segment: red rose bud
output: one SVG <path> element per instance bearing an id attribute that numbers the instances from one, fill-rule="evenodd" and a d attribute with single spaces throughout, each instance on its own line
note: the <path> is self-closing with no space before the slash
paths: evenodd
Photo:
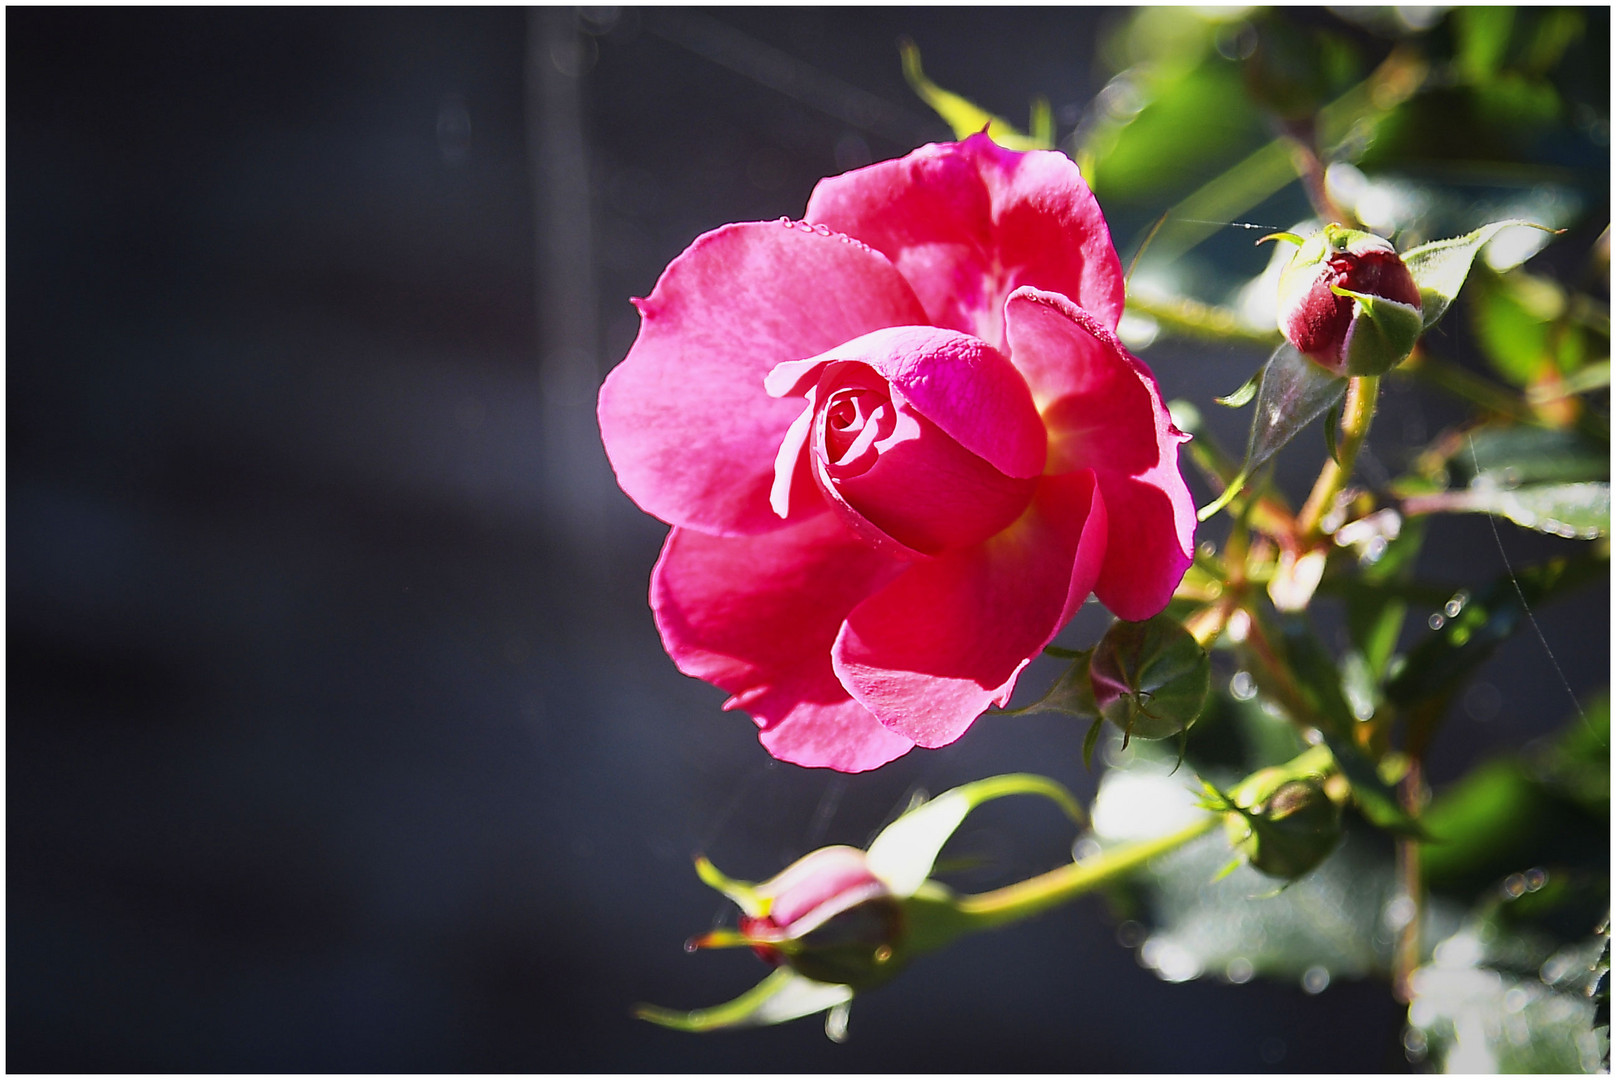
<path id="1" fill-rule="evenodd" d="M 1302 243 L 1281 276 L 1279 285 L 1278 326 L 1287 341 L 1303 354 L 1334 373 L 1341 375 L 1379 375 L 1408 356 L 1422 329 L 1420 291 L 1407 267 L 1388 240 L 1332 223 Z"/>
<path id="2" fill-rule="evenodd" d="M 720 930 L 692 942 L 693 947 L 748 944 L 762 959 L 778 966 L 784 964 L 809 979 L 863 989 L 889 979 L 901 965 L 894 962 L 903 937 L 905 917 L 903 902 L 868 868 L 866 853 L 853 847 L 833 846 L 811 852 L 768 881 L 750 887 L 726 880 L 707 864 L 697 866 L 703 877 L 737 901 L 743 910 L 736 935 Z"/>

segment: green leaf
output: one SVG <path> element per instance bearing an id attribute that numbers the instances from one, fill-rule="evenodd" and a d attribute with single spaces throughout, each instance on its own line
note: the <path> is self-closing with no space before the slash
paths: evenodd
<path id="1" fill-rule="evenodd" d="M 1426 532 L 1424 520 L 1403 521 L 1397 537 L 1390 540 L 1380 558 L 1357 574 L 1343 580 L 1348 630 L 1355 647 L 1377 680 L 1384 675 L 1396 646 L 1407 609 L 1407 599 L 1380 586 L 1405 585 L 1410 578 Z"/>
<path id="2" fill-rule="evenodd" d="M 831 1008 L 851 1000 L 853 992 L 849 986 L 818 982 L 797 974 L 782 966 L 744 994 L 722 1005 L 682 1012 L 644 1004 L 635 1007 L 635 1016 L 662 1026 L 684 1031 L 697 1032 L 777 1024 Z"/>
<path id="3" fill-rule="evenodd" d="M 1402 668 L 1386 685 L 1387 700 L 1400 707 L 1441 702 L 1469 677 L 1514 630 L 1528 606 L 1536 607 L 1608 571 L 1608 559 L 1592 554 L 1575 559 L 1557 558 L 1499 578 L 1472 597 L 1457 592 L 1442 614 L 1440 626 L 1410 651 Z"/>
<path id="4" fill-rule="evenodd" d="M 1479 486 L 1466 490 L 1410 498 L 1404 502 L 1405 513 L 1478 512 L 1504 517 L 1523 527 L 1568 538 L 1595 539 L 1608 535 L 1610 516 L 1610 489 L 1607 481 L 1578 483 L 1539 485 L 1514 489 Z"/>
<path id="5" fill-rule="evenodd" d="M 971 810 L 987 801 L 1014 794 L 1040 794 L 1056 802 L 1075 822 L 1084 820 L 1081 807 L 1067 789 L 1045 777 L 1029 774 L 1007 774 L 969 783 L 950 790 L 904 814 L 885 828 L 868 847 L 867 866 L 897 897 L 911 897 L 928 878 L 938 854 Z"/>
<path id="6" fill-rule="evenodd" d="M 1207 520 L 1236 496 L 1249 478 L 1298 433 L 1331 408 L 1345 393 L 1348 379 L 1328 373 L 1287 343 L 1278 347 L 1262 369 L 1244 463 L 1239 474 L 1219 498 L 1198 512 L 1198 520 Z"/>
<path id="7" fill-rule="evenodd" d="M 1594 440 L 1574 430 L 1558 430 L 1519 425 L 1494 423 L 1477 428 L 1456 445 L 1448 466 L 1455 486 L 1473 486 L 1483 483 L 1505 488 L 1544 483 L 1562 483 L 1608 479 L 1610 455 L 1609 441 Z"/>
<path id="8" fill-rule="evenodd" d="M 904 38 L 899 43 L 903 72 L 911 87 L 953 130 L 957 138 L 963 139 L 986 129 L 995 143 L 1010 150 L 1053 149 L 1052 130 L 1047 102 L 1043 102 L 1041 112 L 1036 102 L 1033 108 L 1034 135 L 1025 134 L 1004 119 L 983 109 L 962 96 L 943 89 L 927 77 L 922 69 L 919 50 L 913 41 Z"/>
<path id="9" fill-rule="evenodd" d="M 1609 919 L 1590 937 L 1563 943 L 1540 917 L 1581 898 L 1576 893 L 1601 894 L 1608 905 L 1608 881 L 1565 887 L 1538 871 L 1534 882 L 1523 881 L 1500 899 L 1495 891 L 1454 934 L 1437 943 L 1430 962 L 1412 972 L 1408 1031 L 1404 1041 L 1414 1060 L 1427 1059 L 1441 1071 L 1469 1073 L 1603 1073 L 1609 1049 L 1608 1017 L 1600 1022 L 1598 1001 L 1609 970 Z"/>
<path id="10" fill-rule="evenodd" d="M 1516 226 L 1536 228 L 1549 233 L 1556 231 L 1521 219 L 1512 219 L 1488 224 L 1464 236 L 1431 242 L 1404 253 L 1402 257 L 1420 290 L 1422 303 L 1421 317 L 1424 329 L 1428 329 L 1441 317 L 1462 287 L 1476 255 L 1484 245 L 1505 228 Z"/>
<path id="11" fill-rule="evenodd" d="M 1219 830 L 1177 852 L 1157 859 L 1135 882 L 1153 928 L 1140 948 L 1140 961 L 1165 980 L 1177 982 L 1210 974 L 1241 982 L 1255 975 L 1301 980 L 1313 990 L 1336 978 L 1364 978 L 1388 970 L 1393 942 L 1382 921 L 1382 912 L 1397 893 L 1388 845 L 1349 829 L 1341 845 L 1313 871 L 1276 894 L 1273 880 L 1243 863 L 1219 880 L 1232 855 L 1228 838 Z"/>

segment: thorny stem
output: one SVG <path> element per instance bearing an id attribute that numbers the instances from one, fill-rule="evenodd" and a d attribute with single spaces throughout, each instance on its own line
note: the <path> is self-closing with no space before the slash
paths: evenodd
<path id="1" fill-rule="evenodd" d="M 1320 538 L 1320 523 L 1351 476 L 1357 456 L 1366 438 L 1376 405 L 1380 376 L 1358 376 L 1350 379 L 1346 395 L 1341 424 L 1342 436 L 1338 444 L 1339 457 L 1326 462 L 1306 502 L 1297 517 L 1297 536 L 1304 551 Z"/>
<path id="2" fill-rule="evenodd" d="M 1095 857 L 1067 864 L 1041 875 L 990 892 L 960 897 L 956 902 L 957 909 L 983 928 L 1001 925 L 1029 917 L 1061 904 L 1109 883 L 1137 869 L 1158 856 L 1179 848 L 1210 830 L 1220 819 L 1209 812 L 1184 828 L 1160 838 L 1118 845 Z"/>

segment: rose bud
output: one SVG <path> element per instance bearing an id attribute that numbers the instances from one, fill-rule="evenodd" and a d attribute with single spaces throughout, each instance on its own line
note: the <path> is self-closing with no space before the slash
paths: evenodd
<path id="1" fill-rule="evenodd" d="M 1205 651 L 1184 627 L 1168 616 L 1157 616 L 1142 622 L 1115 621 L 1096 647 L 1090 660 L 1089 675 L 1095 702 L 1102 716 L 1123 730 L 1125 743 L 1128 738 L 1165 739 L 1185 732 L 1201 712 L 1210 689 L 1210 664 Z"/>
<path id="2" fill-rule="evenodd" d="M 1253 775 L 1231 794 L 1224 826 L 1230 842 L 1256 870 L 1274 878 L 1295 879 L 1315 868 L 1336 846 L 1342 835 L 1340 806 L 1329 797 L 1322 782 L 1316 777 L 1296 778 L 1274 768 Z"/>
<path id="3" fill-rule="evenodd" d="M 1422 329 L 1420 291 L 1404 262 L 1389 242 L 1372 234 L 1331 224 L 1305 241 L 1286 233 L 1274 236 L 1300 244 L 1279 281 L 1278 326 L 1287 341 L 1303 354 L 1337 375 L 1380 375 L 1408 356 Z"/>
<path id="4" fill-rule="evenodd" d="M 750 887 L 723 878 L 709 863 L 697 864 L 702 876 L 742 906 L 737 932 L 716 931 L 692 942 L 692 947 L 746 945 L 771 965 L 786 965 L 807 978 L 861 989 L 878 984 L 895 974 L 900 965 L 894 962 L 905 932 L 904 903 L 869 869 L 866 852 L 848 846 L 833 846 L 812 851 L 768 881 Z"/>

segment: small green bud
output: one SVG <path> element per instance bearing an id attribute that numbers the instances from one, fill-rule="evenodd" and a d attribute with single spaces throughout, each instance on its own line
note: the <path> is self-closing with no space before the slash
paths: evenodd
<path id="1" fill-rule="evenodd" d="M 1341 840 L 1341 808 L 1326 792 L 1324 784 L 1318 777 L 1294 777 L 1277 768 L 1263 770 L 1250 777 L 1228 797 L 1225 831 L 1231 843 L 1255 869 L 1274 878 L 1295 879 L 1317 867 Z"/>
<path id="2" fill-rule="evenodd" d="M 1170 617 L 1161 614 L 1143 622 L 1115 621 L 1094 650 L 1088 670 L 1095 700 L 1102 716 L 1122 730 L 1126 738 L 1165 739 L 1186 732 L 1202 710 L 1210 689 L 1210 664 L 1206 652 L 1185 628 Z"/>

